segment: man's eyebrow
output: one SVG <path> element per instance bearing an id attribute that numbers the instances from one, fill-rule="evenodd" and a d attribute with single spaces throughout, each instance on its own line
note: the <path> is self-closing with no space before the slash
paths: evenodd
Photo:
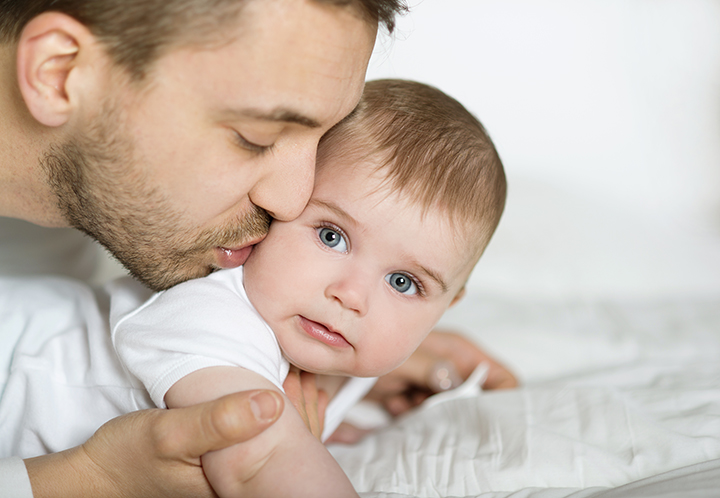
<path id="1" fill-rule="evenodd" d="M 221 112 L 221 116 L 225 119 L 237 119 L 250 118 L 267 121 L 294 123 L 309 128 L 318 128 L 322 126 L 317 120 L 303 115 L 290 109 L 278 108 L 269 111 L 253 108 L 247 108 L 243 109 L 228 109 Z"/>

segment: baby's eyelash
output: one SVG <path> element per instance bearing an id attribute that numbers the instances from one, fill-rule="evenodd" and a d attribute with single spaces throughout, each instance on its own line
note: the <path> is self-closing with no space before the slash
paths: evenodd
<path id="1" fill-rule="evenodd" d="M 420 280 L 415 277 L 414 275 L 407 273 L 405 273 L 411 280 L 413 282 L 417 289 L 417 294 L 421 297 L 425 297 L 426 295 L 425 289 L 423 285 Z"/>
<path id="2" fill-rule="evenodd" d="M 349 237 L 345 231 L 340 227 L 330 222 L 324 221 L 313 225 L 313 228 L 316 232 L 321 229 L 326 228 L 334 231 L 339 233 L 346 243 L 349 251 L 351 247 L 351 242 Z"/>
<path id="3" fill-rule="evenodd" d="M 415 286 L 417 290 L 417 296 L 423 298 L 427 295 L 426 291 L 421 281 L 416 277 L 412 274 L 405 271 L 398 271 L 393 273 L 401 274 L 405 276 L 410 279 Z M 410 298 L 416 295 L 403 295 L 407 298 Z"/>
<path id="4" fill-rule="evenodd" d="M 334 224 L 334 223 L 323 221 L 313 225 L 313 229 L 318 230 L 318 229 L 327 228 L 335 231 L 347 238 L 347 235 L 345 231 L 340 227 Z"/>

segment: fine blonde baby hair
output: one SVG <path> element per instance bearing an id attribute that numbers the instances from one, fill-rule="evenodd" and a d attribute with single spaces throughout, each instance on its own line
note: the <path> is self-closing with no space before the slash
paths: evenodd
<path id="1" fill-rule="evenodd" d="M 425 213 L 430 209 L 443 211 L 453 225 L 468 237 L 477 259 L 482 254 L 498 224 L 504 208 L 506 196 L 506 180 L 502 163 L 493 143 L 481 123 L 456 100 L 434 87 L 417 82 L 397 79 L 367 81 L 361 101 L 353 113 L 323 136 L 318 153 L 318 165 L 329 155 L 340 154 L 348 159 L 381 158 L 379 167 L 393 190 L 421 206 Z"/>

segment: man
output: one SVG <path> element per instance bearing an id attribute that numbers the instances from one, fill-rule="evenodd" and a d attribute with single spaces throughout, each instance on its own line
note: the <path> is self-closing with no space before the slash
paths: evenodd
<path id="1" fill-rule="evenodd" d="M 98 6 L 71 12 L 81 19 L 98 14 L 84 23 L 58 12 L 45 12 L 26 23 L 17 42 L 4 44 L 3 138 L 4 144 L 2 214 L 46 226 L 75 226 L 100 241 L 137 278 L 156 291 L 216 269 L 242 265 L 253 245 L 263 237 L 270 217 L 291 220 L 303 210 L 312 189 L 316 146 L 323 133 L 352 110 L 362 91 L 364 76 L 376 34 L 376 22 L 356 3 L 340 7 L 331 2 L 276 0 L 268 2 L 230 0 L 210 2 L 177 0 L 152 8 L 138 1 L 143 17 L 162 16 L 160 26 L 141 32 L 127 2 L 98 2 Z M 141 41 L 134 47 L 119 46 L 130 32 Z M 165 24 L 190 27 L 164 33 Z"/>
<path id="2" fill-rule="evenodd" d="M 75 226 L 100 242 L 137 278 L 153 289 L 164 289 L 181 281 L 242 264 L 266 231 L 270 218 L 293 219 L 303 210 L 312 189 L 316 146 L 322 134 L 351 111 L 359 99 L 379 20 L 392 30 L 394 14 L 404 8 L 399 0 L 40 0 L 32 2 L 0 1 L 0 215 L 50 227 Z M 199 455 L 254 436 L 276 420 L 283 402 L 267 392 L 233 396 L 186 410 L 136 412 L 107 423 L 83 447 L 25 461 L 35 496 L 213 496 L 199 465 Z M 15 460 L 0 468 L 0 473 L 24 482 Z M 0 483 L 0 495 L 13 496 Z"/>
<path id="3" fill-rule="evenodd" d="M 342 2 L 298 0 L 234 1 L 107 1 L 3 2 L 2 13 L 3 33 L 0 114 L 0 214 L 47 226 L 75 226 L 102 242 L 137 277 L 156 290 L 222 267 L 242 265 L 252 245 L 264 236 L 269 214 L 280 219 L 293 219 L 303 209 L 312 188 L 315 151 L 320 135 L 352 110 L 361 92 L 379 18 L 391 25 L 397 2 Z M 26 462 L 36 497 L 51 495 L 211 496 L 197 458 L 202 454 L 257 434 L 277 417 L 282 402 L 259 395 L 252 400 L 236 397 L 186 413 L 152 411 L 135 413 L 106 425 L 84 447 Z"/>

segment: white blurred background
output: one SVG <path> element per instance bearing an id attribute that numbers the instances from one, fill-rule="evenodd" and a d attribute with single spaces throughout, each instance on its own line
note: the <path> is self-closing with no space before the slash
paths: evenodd
<path id="1" fill-rule="evenodd" d="M 410 0 L 411 13 L 400 20 L 394 37 L 380 36 L 367 78 L 395 77 L 414 79 L 437 86 L 466 105 L 485 125 L 502 156 L 509 182 L 509 197 L 503 221 L 470 282 L 471 290 L 507 295 L 591 299 L 607 297 L 656 298 L 720 294 L 720 0 Z"/>
<path id="2" fill-rule="evenodd" d="M 411 12 L 400 20 L 394 37 L 380 36 L 367 78 L 394 77 L 413 79 L 435 85 L 464 103 L 485 124 L 503 159 L 509 181 L 509 200 L 499 229 L 470 281 L 470 291 L 502 297 L 596 300 L 609 297 L 651 299 L 720 295 L 720 0 L 410 0 Z M 96 258 L 83 236 L 71 230 L 48 230 L 15 220 L 0 219 L 0 270 L 4 273 L 66 273 L 99 283 L 122 272 L 108 257 Z"/>

